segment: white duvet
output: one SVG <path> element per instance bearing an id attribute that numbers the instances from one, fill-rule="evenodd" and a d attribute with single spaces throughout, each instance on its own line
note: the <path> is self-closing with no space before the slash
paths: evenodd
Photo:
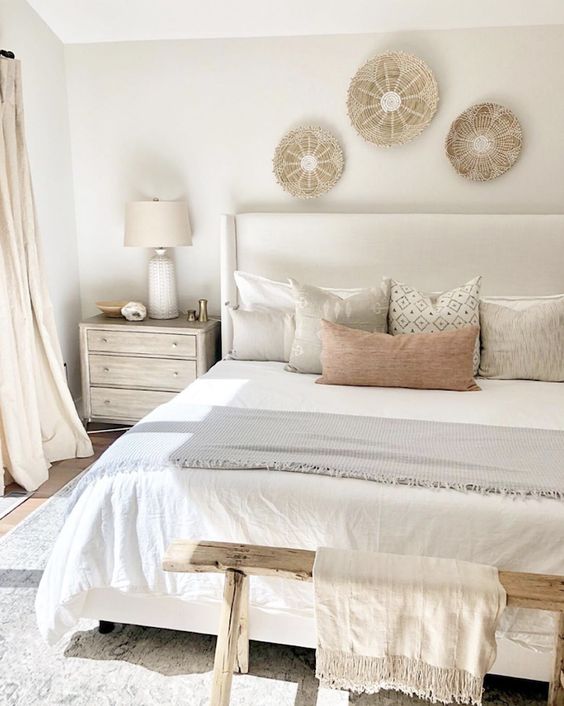
<path id="1" fill-rule="evenodd" d="M 109 587 L 135 594 L 167 594 L 201 602 L 218 600 L 220 587 L 217 576 L 163 573 L 159 565 L 168 542 L 175 537 L 244 542 L 316 549 L 320 546 L 457 558 L 489 564 L 509 570 L 564 574 L 564 503 L 553 499 L 517 498 L 440 489 L 382 485 L 374 482 L 277 471 L 178 469 L 163 465 L 162 469 L 149 471 L 132 468 L 89 484 L 78 500 L 59 535 L 37 594 L 37 620 L 44 638 L 54 642 L 79 621 L 89 590 Z M 228 405 L 255 408 L 313 411 L 556 429 L 564 430 L 564 384 L 521 381 L 480 381 L 482 392 L 457 392 L 323 386 L 314 384 L 317 377 L 284 372 L 283 364 L 223 361 L 167 404 L 155 409 L 144 421 L 183 420 L 191 405 Z M 251 603 L 270 611 L 312 616 L 312 586 L 290 581 L 257 579 L 252 582 Z M 537 649 L 550 649 L 554 638 L 551 614 L 507 610 L 501 634 Z M 167 444 L 174 446 L 174 435 L 166 434 L 159 443 L 158 454 L 166 456 Z M 116 443 L 142 443 L 140 433 Z M 96 464 L 111 460 L 111 447 Z"/>

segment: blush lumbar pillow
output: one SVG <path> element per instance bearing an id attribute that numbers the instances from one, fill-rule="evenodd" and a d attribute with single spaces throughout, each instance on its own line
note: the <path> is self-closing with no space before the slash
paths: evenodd
<path id="1" fill-rule="evenodd" d="M 564 382 L 564 299 L 553 300 L 536 304 L 520 310 L 483 301 L 480 305 L 482 353 L 479 372 L 481 377 L 500 379 L 528 379 L 549 382 Z"/>
<path id="2" fill-rule="evenodd" d="M 468 326 L 479 326 L 479 304 L 481 277 L 479 276 L 461 286 L 444 292 L 428 294 L 410 286 L 392 279 L 390 285 L 389 332 L 393 335 L 439 332 L 458 329 Z M 480 353 L 479 340 L 477 339 L 474 355 L 474 375 L 478 372 Z"/>
<path id="3" fill-rule="evenodd" d="M 321 384 L 432 389 L 463 391 L 480 390 L 473 378 L 473 355 L 479 327 L 467 327 L 450 331 L 397 336 L 383 333 L 372 333 L 353 329 L 326 321 L 321 322 L 322 359 L 323 375 L 316 382 Z"/>
<path id="4" fill-rule="evenodd" d="M 288 362 L 294 335 L 294 315 L 279 309 L 255 309 L 249 310 L 238 308 L 230 308 L 229 310 L 233 325 L 233 344 L 228 357 L 238 360 L 273 361 Z"/>
<path id="5" fill-rule="evenodd" d="M 387 316 L 389 301 L 389 282 L 384 282 L 380 288 L 365 289 L 346 297 L 342 297 L 330 291 L 309 285 L 301 284 L 295 280 L 290 279 L 295 302 L 295 336 L 291 351 L 288 369 L 293 372 L 306 373 L 321 373 L 320 355 L 321 351 L 321 341 L 319 336 L 322 319 L 343 324 L 356 329 L 385 332 L 387 328 Z"/>

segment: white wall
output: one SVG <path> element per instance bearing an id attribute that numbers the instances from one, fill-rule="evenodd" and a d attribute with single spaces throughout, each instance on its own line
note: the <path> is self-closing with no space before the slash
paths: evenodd
<path id="1" fill-rule="evenodd" d="M 67 46 L 67 59 L 83 311 L 94 313 L 94 301 L 101 298 L 145 298 L 146 252 L 122 247 L 124 203 L 139 198 L 188 199 L 194 230 L 194 247 L 177 250 L 181 297 L 184 307 L 203 295 L 210 299 L 212 312 L 218 310 L 218 224 L 220 212 L 252 210 L 518 212 L 563 212 L 562 168 L 564 152 L 562 73 L 564 64 L 564 27 L 442 31 L 378 35 L 232 40 L 207 40 Z M 439 112 L 429 128 L 411 144 L 386 150 L 367 144 L 351 129 L 345 107 L 347 86 L 356 69 L 373 54 L 392 48 L 407 50 L 424 58 L 435 71 L 441 94 Z M 455 173 L 444 155 L 444 139 L 452 120 L 467 106 L 485 99 L 509 105 L 521 119 L 525 141 L 522 156 L 513 170 L 492 183 L 470 183 Z M 343 145 L 346 161 L 344 176 L 335 189 L 316 201 L 302 202 L 285 195 L 273 178 L 271 158 L 278 140 L 290 128 L 307 123 L 320 124 L 334 131 Z"/>
<path id="2" fill-rule="evenodd" d="M 80 298 L 72 174 L 69 134 L 64 51 L 63 45 L 24 0 L 0 0 L 0 47 L 14 51 L 22 63 L 26 131 L 40 233 L 42 238 L 49 287 L 64 358 L 68 366 L 71 389 L 76 394 L 79 389 L 78 341 L 78 322 L 80 315 Z"/>

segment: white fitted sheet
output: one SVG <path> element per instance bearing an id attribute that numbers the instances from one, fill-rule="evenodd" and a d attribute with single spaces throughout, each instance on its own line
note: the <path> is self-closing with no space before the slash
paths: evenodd
<path id="1" fill-rule="evenodd" d="M 37 613 L 40 630 L 49 641 L 55 641 L 80 618 L 89 590 L 109 587 L 130 593 L 181 596 L 184 600 L 217 601 L 221 593 L 220 576 L 165 573 L 159 568 L 164 551 L 171 538 L 180 537 L 310 548 L 328 546 L 456 558 L 490 564 L 509 570 L 564 574 L 564 503 L 552 499 L 522 498 L 378 484 L 374 482 L 275 471 L 183 469 L 137 470 L 133 467 L 126 472 L 102 478 L 85 489 L 60 533 L 37 594 Z M 483 391 L 467 393 L 376 388 L 338 387 L 315 385 L 316 377 L 285 372 L 281 363 L 223 361 L 171 401 L 152 412 L 144 421 L 182 420 L 187 405 L 229 405 L 259 408 L 329 412 L 556 429 L 564 430 L 564 384 L 479 380 Z M 251 602 L 266 610 L 310 617 L 313 609 L 312 585 L 278 579 L 257 579 L 252 582 Z M 551 614 L 509 610 L 504 614 L 501 635 L 537 649 L 551 650 L 554 624 Z"/>

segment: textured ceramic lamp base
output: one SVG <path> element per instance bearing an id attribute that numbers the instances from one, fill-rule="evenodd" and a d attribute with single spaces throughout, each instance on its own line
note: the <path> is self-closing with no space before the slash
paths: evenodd
<path id="1" fill-rule="evenodd" d="M 177 318 L 179 314 L 178 305 L 176 284 L 175 269 L 173 260 L 167 256 L 165 249 L 158 249 L 153 257 L 149 260 L 149 281 L 148 314 L 150 318 L 157 319 L 170 319 Z"/>

